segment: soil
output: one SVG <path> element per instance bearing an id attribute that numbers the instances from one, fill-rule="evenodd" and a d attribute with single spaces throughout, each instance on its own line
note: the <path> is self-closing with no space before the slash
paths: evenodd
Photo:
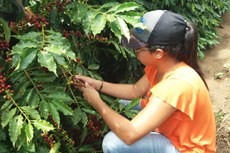
<path id="1" fill-rule="evenodd" d="M 205 51 L 205 58 L 199 61 L 201 67 L 203 72 L 204 72 L 205 78 L 209 87 L 210 95 L 212 99 L 213 105 L 213 109 L 216 115 L 217 131 L 217 153 L 230 153 L 230 12 L 223 14 L 223 16 L 221 25 L 218 29 L 220 39 L 218 45 L 212 48 Z"/>

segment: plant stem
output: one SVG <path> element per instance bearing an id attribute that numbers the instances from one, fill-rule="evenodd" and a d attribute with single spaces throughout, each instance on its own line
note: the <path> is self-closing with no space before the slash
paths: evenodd
<path id="1" fill-rule="evenodd" d="M 37 88 L 35 84 L 25 69 L 24 72 L 25 73 L 27 77 L 30 81 L 34 87 L 40 98 L 42 98 L 42 96 Z"/>
<path id="2" fill-rule="evenodd" d="M 42 25 L 42 48 L 44 48 L 45 44 L 45 34 L 44 25 Z"/>
<path id="3" fill-rule="evenodd" d="M 5 93 L 6 93 L 9 98 L 10 96 L 10 100 L 16 107 L 18 109 L 28 122 L 28 123 L 32 123 L 31 122 L 27 116 L 24 112 L 20 107 L 19 105 L 18 107 L 18 105 L 14 100 L 11 95 L 9 91 L 6 90 Z"/>
<path id="4" fill-rule="evenodd" d="M 77 104 L 78 108 L 80 108 L 80 107 L 76 98 L 70 85 L 69 83 L 68 86 L 68 87 L 71 93 L 72 97 L 73 97 L 76 104 Z M 63 69 L 64 68 L 61 68 L 62 72 L 65 77 L 67 82 L 68 82 L 68 78 L 66 74 Z M 72 78 L 73 76 L 73 75 L 69 72 L 71 75 Z"/>

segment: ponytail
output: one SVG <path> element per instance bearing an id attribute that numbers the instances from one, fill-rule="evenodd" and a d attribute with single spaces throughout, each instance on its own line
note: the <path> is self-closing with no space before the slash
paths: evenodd
<path id="1" fill-rule="evenodd" d="M 198 53 L 198 34 L 197 29 L 195 25 L 196 24 L 190 23 L 192 22 L 187 22 L 187 26 L 184 41 L 184 43 L 181 51 L 184 53 L 180 54 L 179 52 L 178 58 L 183 61 L 194 69 L 199 75 L 205 84 L 208 89 L 208 86 L 204 78 L 204 76 L 201 70 L 197 60 L 198 56 L 197 51 Z"/>

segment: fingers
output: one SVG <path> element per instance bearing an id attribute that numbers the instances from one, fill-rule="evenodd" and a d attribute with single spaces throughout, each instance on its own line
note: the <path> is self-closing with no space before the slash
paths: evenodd
<path id="1" fill-rule="evenodd" d="M 73 79 L 73 84 L 75 88 L 85 87 L 85 82 L 81 81 L 83 80 L 77 79 L 75 76 Z"/>
<path id="2" fill-rule="evenodd" d="M 87 81 L 85 81 L 83 80 L 88 80 L 86 79 L 90 78 L 85 76 L 79 75 L 75 75 L 75 78 L 81 80 L 82 80 L 85 82 Z"/>
<path id="3" fill-rule="evenodd" d="M 75 75 L 73 78 L 73 83 L 75 87 L 76 88 L 81 89 L 79 88 L 86 87 L 86 83 L 86 81 L 88 85 L 87 86 L 88 87 L 96 89 L 97 86 L 95 86 L 97 80 L 94 79 L 90 77 L 81 75 Z"/>
<path id="4" fill-rule="evenodd" d="M 73 81 L 74 87 L 78 89 L 83 92 L 84 89 L 86 88 L 95 89 L 91 86 L 90 85 L 88 82 L 83 82 L 83 81 L 78 79 L 74 79 Z"/>
<path id="5" fill-rule="evenodd" d="M 88 88 L 95 89 L 87 82 L 85 82 L 85 87 Z"/>

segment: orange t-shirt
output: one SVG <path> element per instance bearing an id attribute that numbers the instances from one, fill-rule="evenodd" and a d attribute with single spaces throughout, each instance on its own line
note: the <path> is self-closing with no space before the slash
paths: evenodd
<path id="1" fill-rule="evenodd" d="M 216 153 L 216 130 L 214 113 L 213 113 L 211 101 L 209 93 L 205 85 L 199 75 L 192 68 L 185 64 L 186 63 L 181 62 L 174 70 L 166 74 L 162 81 L 156 84 L 154 83 L 155 79 L 156 71 L 153 67 L 149 66 L 145 67 L 145 73 L 147 77 L 150 82 L 151 87 L 146 99 L 142 101 L 143 108 L 147 103 L 149 98 L 153 95 L 161 99 L 165 102 L 178 109 L 178 110 L 171 115 L 156 131 L 161 133 L 167 137 L 177 148 L 181 153 Z"/>

